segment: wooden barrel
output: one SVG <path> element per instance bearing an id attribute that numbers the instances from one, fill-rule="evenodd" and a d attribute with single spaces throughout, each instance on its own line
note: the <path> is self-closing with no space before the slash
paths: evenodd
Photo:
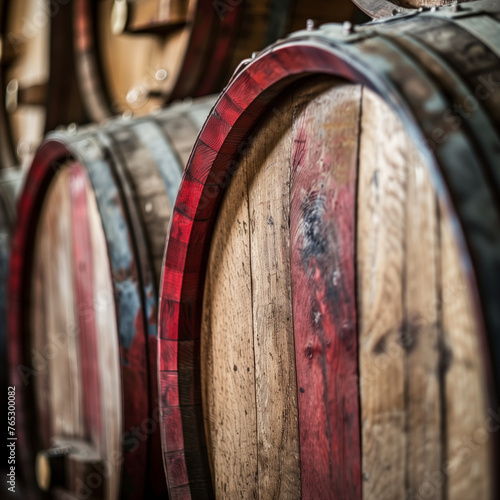
<path id="1" fill-rule="evenodd" d="M 2 48 L 0 59 L 0 86 L 2 93 L 0 109 L 0 137 L 1 151 L 0 156 L 1 166 L 10 167 L 20 164 L 28 165 L 43 136 L 44 132 L 72 122 L 82 123 L 85 119 L 76 83 L 73 50 L 71 44 L 71 6 L 69 2 L 60 0 L 30 0 L 21 2 L 4 1 L 0 2 L 0 24 Z"/>
<path id="2" fill-rule="evenodd" d="M 163 105 L 165 102 L 189 96 L 205 95 L 220 90 L 241 60 L 250 56 L 289 31 L 304 28 L 308 17 L 315 18 L 322 22 L 347 20 L 353 17 L 355 8 L 349 0 L 326 2 L 319 0 L 214 0 L 143 0 L 139 1 L 121 0 L 75 0 L 75 30 L 79 77 L 88 114 L 95 120 L 126 111 L 143 114 Z"/>
<path id="3" fill-rule="evenodd" d="M 164 498 L 166 489 L 160 446 L 157 380 L 157 292 L 166 231 L 183 168 L 198 132 L 215 100 L 208 98 L 190 103 L 179 104 L 151 117 L 135 120 L 121 118 L 101 125 L 50 135 L 36 154 L 20 199 L 18 222 L 14 231 L 9 284 L 9 352 L 12 382 L 17 388 L 17 427 L 19 466 L 29 487 L 35 490 L 35 477 L 40 488 L 61 495 L 63 491 L 79 498 L 121 499 Z"/>
<path id="4" fill-rule="evenodd" d="M 193 149 L 174 208 L 164 259 L 159 312 L 159 378 L 163 448 L 170 498 L 256 498 L 441 499 L 498 498 L 498 390 L 500 379 L 500 206 L 500 92 L 500 15 L 484 4 L 468 4 L 460 10 L 448 8 L 354 28 L 335 25 L 299 32 L 271 47 L 245 66 L 220 96 Z"/>

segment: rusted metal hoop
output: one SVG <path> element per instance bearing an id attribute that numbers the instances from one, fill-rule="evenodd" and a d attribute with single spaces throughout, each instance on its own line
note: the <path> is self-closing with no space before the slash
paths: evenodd
<path id="1" fill-rule="evenodd" d="M 444 0 L 437 2 L 435 6 L 425 5 L 425 2 L 417 2 L 422 5 L 409 6 L 408 2 L 387 0 L 353 0 L 354 3 L 364 12 L 374 19 L 387 18 L 397 14 L 410 14 L 415 13 L 420 9 L 430 9 L 436 7 L 455 5 L 473 1 L 475 0 L 454 0 L 450 1 Z"/>

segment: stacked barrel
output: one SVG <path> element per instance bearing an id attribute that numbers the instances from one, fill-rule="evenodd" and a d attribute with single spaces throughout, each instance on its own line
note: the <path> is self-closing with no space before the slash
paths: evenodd
<path id="1" fill-rule="evenodd" d="M 116 499 L 280 498 L 285 499 L 442 500 L 497 499 L 500 490 L 495 469 L 499 458 L 500 302 L 500 7 L 496 1 L 359 0 L 355 2 L 285 1 L 39 0 L 18 4 L 3 2 L 1 72 L 6 104 L 0 109 L 1 172 L 0 195 L 0 352 L 10 368 L 0 381 L 15 391 L 15 490 L 23 498 Z"/>

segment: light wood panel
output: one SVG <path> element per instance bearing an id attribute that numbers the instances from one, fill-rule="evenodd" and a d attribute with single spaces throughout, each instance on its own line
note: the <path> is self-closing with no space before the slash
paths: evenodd
<path id="1" fill-rule="evenodd" d="M 440 365 L 442 355 L 441 342 L 440 313 L 437 300 L 440 281 L 439 270 L 438 224 L 435 192 L 427 169 L 410 137 L 406 134 L 400 141 L 405 153 L 399 160 L 406 170 L 406 204 L 405 267 L 403 276 L 404 319 L 402 334 L 402 344 L 406 354 L 406 393 L 408 468 L 408 484 L 410 488 L 418 488 L 427 480 L 426 473 L 439 469 L 444 456 L 442 448 L 442 420 L 445 409 L 441 407 L 442 399 L 442 384 Z M 430 498 L 444 498 L 444 491 L 436 491 Z"/>
<path id="2" fill-rule="evenodd" d="M 78 353 L 78 331 L 76 313 L 74 306 L 71 237 L 71 221 L 69 217 L 71 206 L 69 187 L 69 170 L 65 169 L 59 173 L 51 187 L 50 195 L 43 209 L 37 236 L 34 267 L 35 271 L 34 289 L 31 308 L 32 314 L 31 335 L 37 361 L 43 369 L 37 370 L 37 377 L 42 381 L 47 376 L 47 386 L 36 388 L 39 412 L 47 414 L 49 425 L 40 431 L 46 440 L 45 445 L 50 445 L 46 431 L 52 436 L 65 436 L 84 437 L 85 433 L 82 410 L 82 388 L 80 382 L 80 367 Z"/>
<path id="3" fill-rule="evenodd" d="M 488 410 L 487 385 L 484 362 L 479 354 L 483 352 L 481 325 L 476 316 L 473 287 L 466 274 L 466 264 L 459 250 L 448 210 L 440 206 L 439 214 L 442 220 L 440 230 L 441 251 L 440 256 L 441 284 L 439 296 L 439 303 L 442 311 L 443 349 L 442 369 L 445 383 L 444 401 L 446 405 L 446 435 L 444 441 L 446 448 L 446 460 L 439 468 L 432 472 L 434 485 L 438 485 L 445 480 L 449 499 L 464 500 L 471 498 L 492 498 L 492 489 L 491 478 L 493 473 L 492 450 L 492 433 L 498 432 L 500 418 L 496 407 Z"/>
<path id="4" fill-rule="evenodd" d="M 405 499 L 405 472 L 407 467 L 405 397 L 405 375 L 404 350 L 400 340 L 404 318 L 403 287 L 402 279 L 405 263 L 406 203 L 406 144 L 404 132 L 399 123 L 380 99 L 365 90 L 363 94 L 359 173 L 357 245 L 358 273 L 359 357 L 362 439 L 363 498 Z"/>
<path id="5" fill-rule="evenodd" d="M 363 456 L 363 498 L 421 498 L 444 499 L 487 498 L 491 493 L 491 454 L 490 435 L 486 429 L 488 388 L 485 376 L 480 321 L 474 308 L 474 296 L 463 270 L 465 259 L 451 228 L 451 214 L 439 208 L 435 187 L 420 150 L 391 110 L 378 96 L 364 89 L 358 203 L 358 280 L 360 308 L 360 374 Z"/>
<path id="6" fill-rule="evenodd" d="M 254 340 L 252 330 L 252 302 L 250 248 L 250 229 L 247 192 L 246 171 L 243 165 L 235 175 L 221 208 L 221 214 L 217 223 L 209 259 L 204 298 L 203 332 L 201 350 L 202 385 L 203 405 L 209 456 L 216 496 L 222 498 L 226 495 L 231 498 L 258 498 L 257 433 L 257 418 L 255 400 Z"/>
<path id="7" fill-rule="evenodd" d="M 290 125 L 294 110 L 289 100 L 281 109 L 281 113 L 273 115 L 265 120 L 243 160 L 247 170 L 250 225 L 251 272 L 257 419 L 259 499 L 281 498 L 300 498 L 299 446 L 296 379 L 291 290 L 289 216 L 290 208 L 290 170 L 291 148 Z"/>
<path id="8" fill-rule="evenodd" d="M 213 240 L 206 282 L 202 335 L 202 379 L 207 433 L 216 493 L 221 498 L 234 495 L 243 498 L 300 498 L 300 482 L 296 387 L 292 319 L 289 226 L 289 187 L 291 142 L 290 127 L 293 109 L 289 100 L 277 115 L 268 118 L 241 160 L 223 204 Z"/>

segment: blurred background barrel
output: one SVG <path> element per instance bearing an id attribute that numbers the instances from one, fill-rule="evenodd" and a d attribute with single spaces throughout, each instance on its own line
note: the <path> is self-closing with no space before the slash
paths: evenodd
<path id="1" fill-rule="evenodd" d="M 190 103 L 180 104 L 152 116 L 136 120 L 118 119 L 102 125 L 51 134 L 37 152 L 20 199 L 18 224 L 14 233 L 9 286 L 9 350 L 12 382 L 17 388 L 17 427 L 19 464 L 31 493 L 36 494 L 36 484 L 55 495 L 69 493 L 77 497 L 111 499 L 165 498 L 166 488 L 160 448 L 157 391 L 157 294 L 165 236 L 182 171 L 198 132 L 213 103 L 212 97 Z"/>
<path id="2" fill-rule="evenodd" d="M 323 22 L 353 20 L 357 9 L 350 1 L 325 2 L 318 0 L 215 0 L 141 0 L 137 1 L 121 0 L 75 0 L 74 10 L 76 46 L 80 84 L 88 113 L 95 120 L 99 121 L 108 116 L 126 111 L 144 114 L 175 99 L 205 95 L 221 90 L 233 71 L 241 61 L 292 30 L 303 28 L 308 17 Z"/>
<path id="3" fill-rule="evenodd" d="M 165 253 L 160 303 L 159 376 L 163 449 L 171 498 L 257 498 L 442 499 L 497 498 L 498 416 L 500 300 L 500 96 L 499 21 L 486 4 L 445 10 L 362 27 L 332 25 L 298 33 L 275 45 L 246 65 L 220 96 L 194 147 L 174 209 Z"/>
<path id="4" fill-rule="evenodd" d="M 0 5 L 0 17 L 2 44 L 0 75 L 2 94 L 0 110 L 0 128 L 1 152 L 0 156 L 3 168 L 22 165 L 27 167 L 45 132 L 72 122 L 80 123 L 85 121 L 77 86 L 72 45 L 71 3 L 45 0 L 28 0 L 21 2 L 3 0 Z"/>

